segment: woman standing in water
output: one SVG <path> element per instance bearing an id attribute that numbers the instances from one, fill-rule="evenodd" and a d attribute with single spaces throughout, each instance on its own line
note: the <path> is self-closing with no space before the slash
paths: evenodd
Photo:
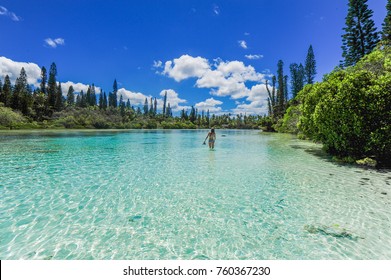
<path id="1" fill-rule="evenodd" d="M 205 139 L 203 144 L 205 144 L 205 141 L 209 138 L 208 144 L 210 149 L 214 149 L 214 145 L 216 138 L 216 134 L 213 128 L 212 127 L 211 131 L 210 131 Z"/>

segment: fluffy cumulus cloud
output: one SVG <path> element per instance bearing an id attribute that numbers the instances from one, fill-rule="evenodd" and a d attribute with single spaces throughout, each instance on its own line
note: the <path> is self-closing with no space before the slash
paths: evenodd
<path id="1" fill-rule="evenodd" d="M 246 82 L 261 82 L 264 78 L 264 74 L 257 73 L 253 67 L 244 65 L 244 63 L 240 61 L 228 61 L 226 62 L 220 59 L 215 59 L 214 64 L 210 64 L 208 60 L 204 58 L 198 57 L 195 58 L 188 55 L 184 55 L 179 58 L 172 61 L 167 61 L 166 66 L 168 65 L 162 73 L 174 79 L 178 82 L 188 78 L 197 78 L 195 86 L 199 88 L 207 88 L 211 89 L 210 94 L 217 96 L 228 96 L 234 99 L 242 98 L 248 96 L 250 90 L 245 85 Z"/>
<path id="2" fill-rule="evenodd" d="M 19 77 L 22 67 L 25 69 L 27 77 L 27 82 L 35 87 L 39 87 L 41 78 L 41 69 L 38 65 L 34 63 L 22 62 L 17 62 L 5 57 L 0 57 L 0 78 L 3 82 L 6 75 L 10 76 L 11 83 L 15 83 L 16 79 Z M 89 85 L 67 81 L 68 82 L 61 83 L 61 88 L 63 94 L 65 97 L 71 84 L 76 92 L 87 91 Z M 98 95 L 100 91 L 100 88 L 95 86 L 95 90 Z"/>
<path id="3" fill-rule="evenodd" d="M 121 95 L 122 95 L 124 101 L 126 101 L 129 99 L 130 102 L 132 106 L 137 106 L 144 105 L 145 99 L 146 98 L 148 99 L 148 103 L 151 96 L 148 96 L 140 92 L 136 92 L 128 90 L 124 88 L 120 88 L 117 93 L 118 99 L 118 101 Z"/>
<path id="4" fill-rule="evenodd" d="M 209 110 L 210 113 L 214 113 L 214 114 L 222 112 L 222 107 L 218 107 L 224 103 L 222 101 L 216 100 L 213 98 L 209 98 L 202 102 L 196 103 L 195 106 L 198 110 L 199 112 L 203 110 L 203 111 L 207 112 Z"/>
<path id="5" fill-rule="evenodd" d="M 50 38 L 47 38 L 43 41 L 45 42 L 45 46 L 53 48 L 57 48 L 56 47 L 61 45 L 65 45 L 65 40 L 62 38 L 58 38 L 54 39 Z"/>
<path id="6" fill-rule="evenodd" d="M 61 83 L 61 87 L 63 96 L 66 96 L 68 92 L 70 86 L 72 86 L 75 92 L 76 93 L 80 93 L 82 90 L 85 94 L 87 92 L 89 85 L 81 83 L 75 83 L 70 81 L 66 81 L 68 82 Z M 96 94 L 100 94 L 100 92 L 101 88 L 96 86 L 95 87 L 95 92 Z"/>
<path id="7" fill-rule="evenodd" d="M 0 77 L 3 82 L 6 75 L 8 75 L 13 84 L 18 77 L 19 77 L 22 66 L 25 70 L 27 75 L 29 85 L 30 84 L 36 86 L 40 85 L 39 84 L 38 80 L 40 79 L 41 71 L 40 67 L 36 64 L 35 63 L 23 62 L 17 62 L 2 56 L 0 58 Z"/>
<path id="8" fill-rule="evenodd" d="M 170 108 L 175 112 L 179 111 L 183 109 L 187 110 L 190 109 L 190 106 L 180 104 L 183 103 L 187 103 L 187 100 L 180 98 L 179 99 L 179 94 L 172 89 L 165 89 L 160 92 L 160 95 L 162 98 L 158 100 L 158 106 L 162 107 L 163 105 L 163 100 L 166 93 L 167 93 L 167 106 L 169 102 L 170 104 Z"/>
<path id="9" fill-rule="evenodd" d="M 163 73 L 164 74 L 174 79 L 178 82 L 191 77 L 199 77 L 203 75 L 207 71 L 211 68 L 210 67 L 207 59 L 200 57 L 194 57 L 187 55 L 183 55 L 179 58 L 175 59 L 172 61 L 166 61 Z"/>
<path id="10" fill-rule="evenodd" d="M 214 96 L 227 97 L 237 100 L 247 98 L 243 101 L 237 103 L 237 108 L 233 110 L 236 113 L 241 112 L 251 114 L 259 113 L 265 110 L 264 106 L 267 102 L 266 86 L 262 82 L 267 78 L 265 74 L 259 73 L 250 65 L 246 65 L 240 61 L 224 61 L 220 59 L 215 59 L 213 63 L 209 63 L 207 59 L 200 57 L 192 57 L 188 55 L 184 55 L 179 58 L 165 63 L 166 67 L 162 74 L 164 74 L 174 79 L 178 82 L 188 78 L 196 78 L 195 86 L 199 88 L 206 88 L 210 89 L 210 94 Z M 211 102 L 216 100 L 212 98 L 196 104 L 200 107 L 207 108 L 206 101 L 210 105 Z M 220 108 L 215 106 L 220 104 L 215 104 L 209 107 L 210 111 L 218 112 Z M 255 84 L 251 88 L 247 87 L 246 83 L 251 83 Z"/>
<path id="11" fill-rule="evenodd" d="M 16 15 L 15 13 L 10 11 L 6 8 L 4 6 L 0 6 L 0 16 L 5 16 L 9 18 L 14 21 L 21 21 L 21 17 Z"/>
<path id="12" fill-rule="evenodd" d="M 236 103 L 237 107 L 231 111 L 236 114 L 255 114 L 262 115 L 267 114 L 268 110 L 267 103 L 268 96 L 266 86 L 265 84 L 258 84 L 254 86 L 253 86 L 249 92 L 249 94 L 247 98 L 246 97 L 246 102 L 238 102 Z"/>

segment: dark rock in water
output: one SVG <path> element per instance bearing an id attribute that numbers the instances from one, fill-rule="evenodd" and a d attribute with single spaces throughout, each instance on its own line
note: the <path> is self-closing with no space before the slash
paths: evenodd
<path id="1" fill-rule="evenodd" d="M 191 259 L 195 260 L 209 260 L 211 259 L 207 256 L 202 254 L 198 255 L 197 255 Z"/>
<path id="2" fill-rule="evenodd" d="M 305 225 L 304 228 L 307 231 L 312 234 L 321 234 L 327 236 L 331 236 L 337 238 L 345 238 L 356 241 L 359 239 L 364 239 L 364 238 L 357 236 L 354 235 L 343 228 L 339 228 L 339 226 L 337 225 L 331 227 L 322 225 L 318 226 L 310 225 Z"/>
<path id="3" fill-rule="evenodd" d="M 360 178 L 363 180 L 369 181 L 371 179 L 367 178 Z"/>
<path id="4" fill-rule="evenodd" d="M 385 192 L 381 192 L 382 195 L 387 195 L 387 193 Z"/>
<path id="5" fill-rule="evenodd" d="M 143 217 L 140 215 L 136 215 L 129 218 L 130 223 L 131 222 L 135 222 L 141 219 Z"/>
<path id="6" fill-rule="evenodd" d="M 44 260 L 52 260 L 53 258 L 53 256 L 51 255 L 46 257 L 45 256 Z"/>

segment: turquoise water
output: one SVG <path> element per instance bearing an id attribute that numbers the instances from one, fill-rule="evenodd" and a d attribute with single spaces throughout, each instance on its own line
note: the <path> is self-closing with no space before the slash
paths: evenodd
<path id="1" fill-rule="evenodd" d="M 391 259 L 391 172 L 362 169 L 334 164 L 322 154 L 318 145 L 281 134 L 261 134 L 255 131 L 217 130 L 216 151 L 211 151 L 202 143 L 208 131 L 167 130 L 136 131 L 68 131 L 0 132 L 0 259 Z"/>

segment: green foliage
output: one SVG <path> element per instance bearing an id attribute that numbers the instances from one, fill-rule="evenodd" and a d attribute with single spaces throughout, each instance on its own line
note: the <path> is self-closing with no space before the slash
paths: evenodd
<path id="1" fill-rule="evenodd" d="M 5 128 L 12 129 L 24 123 L 26 120 L 21 113 L 17 112 L 15 112 L 10 108 L 9 108 L 2 106 L 5 104 L 1 103 L 0 104 L 0 129 L 1 127 Z"/>
<path id="2" fill-rule="evenodd" d="M 299 131 L 298 127 L 299 119 L 301 115 L 301 105 L 291 105 L 287 110 L 283 118 L 279 120 L 275 126 L 275 130 L 278 132 L 284 133 L 288 133 L 297 134 Z"/>
<path id="3" fill-rule="evenodd" d="M 291 89 L 292 97 L 294 98 L 296 97 L 298 92 L 299 92 L 303 89 L 304 85 L 304 74 L 305 74 L 303 65 L 302 64 L 298 65 L 297 63 L 293 63 L 290 65 L 291 81 Z"/>
<path id="4" fill-rule="evenodd" d="M 348 67 L 354 65 L 363 57 L 374 49 L 379 40 L 374 21 L 372 20 L 373 11 L 368 8 L 367 0 L 349 0 L 349 5 L 348 14 L 346 18 L 346 25 L 344 29 L 345 33 L 342 37 L 343 40 L 342 53 L 344 60 L 341 64 L 341 66 Z"/>
<path id="5" fill-rule="evenodd" d="M 387 11 L 387 12 L 386 16 L 382 25 L 383 29 L 382 30 L 382 41 L 389 45 L 391 45 L 391 0 L 388 0 L 386 7 Z"/>
<path id="6" fill-rule="evenodd" d="M 327 151 L 341 158 L 359 159 L 367 157 L 376 159 L 380 165 L 391 165 L 391 77 L 390 66 L 391 53 L 389 47 L 382 50 L 376 50 L 362 60 L 354 67 L 343 70 L 337 70 L 325 77 L 325 81 L 304 88 L 296 98 L 300 105 L 299 131 L 307 137 L 323 143 Z M 284 118 L 283 123 L 293 122 L 292 111 Z M 285 126 L 281 125 L 282 131 Z"/>

